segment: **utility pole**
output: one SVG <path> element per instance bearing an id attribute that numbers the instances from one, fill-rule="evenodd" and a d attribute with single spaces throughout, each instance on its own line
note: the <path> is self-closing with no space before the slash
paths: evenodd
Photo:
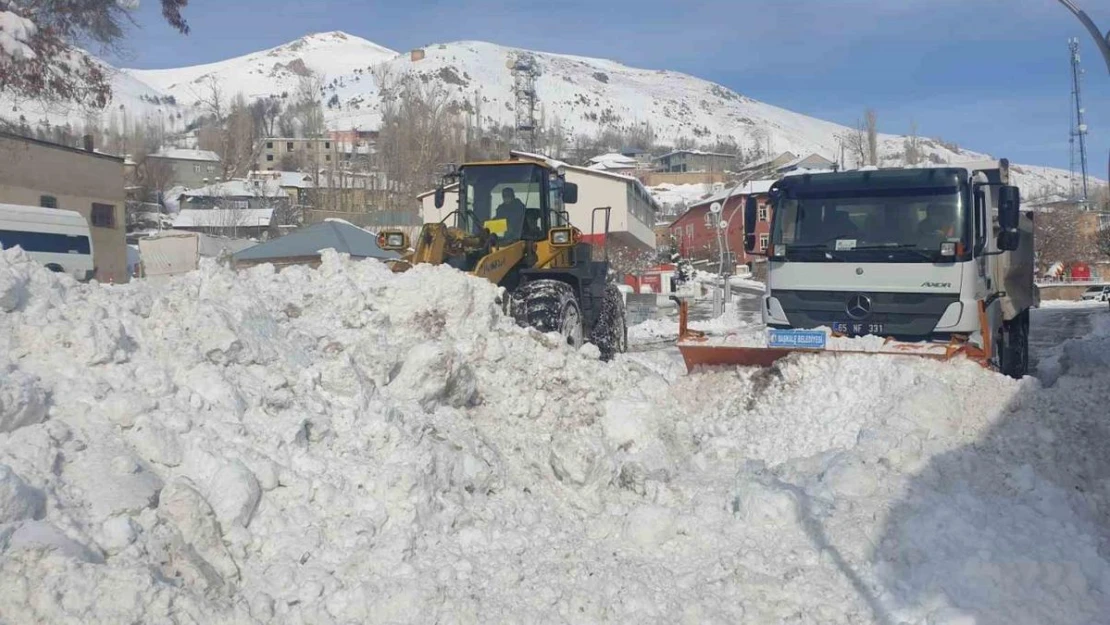
<path id="1" fill-rule="evenodd" d="M 1062 4 L 1079 19 L 1084 26 L 1095 40 L 1096 44 L 1102 55 L 1107 65 L 1108 72 L 1110 72 L 1110 31 L 1103 35 L 1102 31 L 1098 28 L 1090 17 L 1072 0 L 1057 0 Z M 1108 179 L 1110 179 L 1110 159 L 1108 159 Z"/>

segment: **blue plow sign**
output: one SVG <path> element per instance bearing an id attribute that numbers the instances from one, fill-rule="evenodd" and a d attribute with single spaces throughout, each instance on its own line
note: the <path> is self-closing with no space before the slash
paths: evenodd
<path id="1" fill-rule="evenodd" d="M 768 342 L 768 347 L 807 349 L 821 350 L 826 348 L 827 336 L 825 332 L 820 330 L 777 330 L 773 329 L 769 331 Z"/>

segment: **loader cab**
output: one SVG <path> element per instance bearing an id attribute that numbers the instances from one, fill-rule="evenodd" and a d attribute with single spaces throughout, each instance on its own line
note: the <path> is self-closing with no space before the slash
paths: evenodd
<path id="1" fill-rule="evenodd" d="M 504 246 L 518 241 L 535 242 L 544 240 L 551 228 L 569 225 L 564 205 L 576 201 L 577 191 L 576 185 L 567 182 L 558 171 L 542 164 L 524 161 L 506 161 L 469 164 L 461 167 L 458 173 L 459 191 L 455 227 L 476 236 L 486 230 L 497 237 L 497 246 Z"/>

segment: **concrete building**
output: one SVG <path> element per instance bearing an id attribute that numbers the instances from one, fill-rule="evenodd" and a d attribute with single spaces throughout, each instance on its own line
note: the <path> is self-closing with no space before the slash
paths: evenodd
<path id="1" fill-rule="evenodd" d="M 147 161 L 143 166 L 151 166 L 155 163 L 162 164 L 168 169 L 168 180 L 169 186 L 179 185 L 189 188 L 198 187 L 216 181 L 222 175 L 223 171 L 220 157 L 213 151 L 178 148 L 165 148 L 157 153 L 146 156 Z"/>
<path id="2" fill-rule="evenodd" d="M 656 158 L 658 171 L 675 173 L 698 172 L 723 172 L 735 169 L 738 160 L 736 155 L 707 152 L 698 150 L 677 150 Z"/>
<path id="3" fill-rule="evenodd" d="M 288 138 L 277 137 L 264 139 L 257 164 L 254 169 L 264 171 L 291 170 L 316 171 L 338 167 L 340 163 L 338 142 L 329 137 L 315 138 Z"/>
<path id="4" fill-rule="evenodd" d="M 121 283 L 129 280 L 124 210 L 125 200 L 124 159 L 94 151 L 91 140 L 81 149 L 0 132 L 0 203 L 20 204 L 77 211 L 89 221 L 97 281 Z"/>
<path id="5" fill-rule="evenodd" d="M 717 238 L 717 227 L 720 221 L 728 221 L 726 232 L 729 250 L 735 255 L 735 264 L 747 264 L 754 259 L 744 251 L 744 208 L 748 197 L 754 195 L 758 203 L 756 231 L 756 252 L 764 252 L 769 244 L 771 213 L 769 192 L 774 180 L 748 182 L 731 195 L 732 187 L 704 199 L 693 205 L 670 225 L 671 237 L 674 250 L 684 258 L 700 261 L 719 261 L 719 252 Z M 714 203 L 722 203 L 721 214 L 713 214 L 710 209 Z"/>

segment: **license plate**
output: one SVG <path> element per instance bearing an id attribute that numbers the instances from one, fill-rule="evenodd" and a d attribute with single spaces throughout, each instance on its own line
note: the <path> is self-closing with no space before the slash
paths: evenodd
<path id="1" fill-rule="evenodd" d="M 824 331 L 816 330 L 776 330 L 769 330 L 768 343 L 769 347 L 812 349 L 825 349 L 827 336 Z"/>
<path id="2" fill-rule="evenodd" d="M 884 332 L 884 325 L 880 323 L 839 322 L 833 322 L 832 327 L 834 332 L 851 336 L 859 336 L 871 334 L 874 335 L 882 335 Z"/>

